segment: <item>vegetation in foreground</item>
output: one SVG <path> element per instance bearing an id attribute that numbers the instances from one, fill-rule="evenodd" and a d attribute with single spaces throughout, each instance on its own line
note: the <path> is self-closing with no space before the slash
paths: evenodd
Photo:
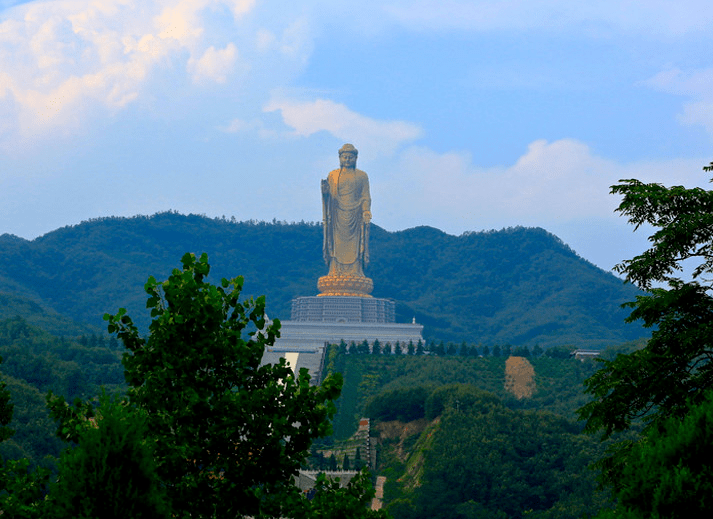
<path id="1" fill-rule="evenodd" d="M 616 267 L 633 283 L 649 291 L 628 305 L 632 310 L 629 321 L 641 320 L 645 327 L 653 329 L 651 338 L 644 348 L 605 362 L 603 368 L 585 382 L 588 393 L 595 398 L 579 411 L 588 430 L 606 439 L 618 432 L 629 430 L 639 419 L 646 426 L 638 439 L 615 442 L 598 465 L 603 483 L 611 488 L 617 500 L 617 508 L 602 517 L 651 518 L 701 517 L 708 516 L 713 499 L 712 458 L 713 413 L 713 302 L 711 280 L 713 272 L 713 191 L 680 186 L 666 187 L 659 184 L 644 184 L 632 178 L 612 187 L 612 193 L 624 195 L 618 210 L 636 227 L 646 224 L 654 228 L 650 249 Z M 679 274 L 685 267 L 691 269 L 691 278 L 687 281 Z M 713 162 L 703 170 L 713 171 Z"/>
<path id="2" fill-rule="evenodd" d="M 264 315 L 264 297 L 239 301 L 243 278 L 223 279 L 218 287 L 204 281 L 210 270 L 205 253 L 198 259 L 187 253 L 182 260 L 183 266 L 161 283 L 150 277 L 145 287 L 152 319 L 148 338 L 143 338 L 123 309 L 107 317 L 110 333 L 115 333 L 128 349 L 122 359 L 129 388 L 126 397 L 101 397 L 99 406 L 77 399 L 71 407 L 63 397 L 50 394 L 47 399 L 52 416 L 59 421 L 57 436 L 73 445 L 63 451 L 59 463 L 59 477 L 50 482 L 48 469 L 29 470 L 27 461 L 7 462 L 0 473 L 0 507 L 9 517 L 195 517 L 383 517 L 385 513 L 368 510 L 365 506 L 373 493 L 367 474 L 360 474 L 345 489 L 320 478 L 315 499 L 304 498 L 292 478 L 307 456 L 312 440 L 328 435 L 342 381 L 338 374 L 326 378 L 319 387 L 310 385 L 306 369 L 296 376 L 286 364 L 259 366 L 265 346 L 273 344 L 280 322 L 268 323 Z M 12 406 L 5 386 L 0 389 L 0 440 L 9 437 Z"/>

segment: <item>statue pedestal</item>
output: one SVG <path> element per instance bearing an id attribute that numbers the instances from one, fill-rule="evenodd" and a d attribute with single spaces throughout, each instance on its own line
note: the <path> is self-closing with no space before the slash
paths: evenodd
<path id="1" fill-rule="evenodd" d="M 262 364 L 275 364 L 283 357 L 297 374 L 302 367 L 307 368 L 311 376 L 311 384 L 320 384 L 328 344 L 338 344 L 342 341 L 348 344 L 353 342 L 359 344 L 366 340 L 372 346 L 377 339 L 382 347 L 388 343 L 394 348 L 398 341 L 404 349 L 411 343 L 415 345 L 422 340 L 423 325 L 412 323 L 319 322 L 301 321 L 281 321 L 281 336 L 272 347 L 268 347 L 263 355 Z"/>
<path id="2" fill-rule="evenodd" d="M 327 322 L 342 323 L 393 323 L 395 319 L 395 302 L 389 299 L 358 296 L 335 296 L 323 294 L 319 296 L 311 296 L 299 297 L 292 300 L 291 321 L 298 322 L 312 322 L 323 323 Z"/>
<path id="3" fill-rule="evenodd" d="M 296 373 L 302 367 L 306 367 L 311 373 L 313 384 L 320 381 L 327 344 L 338 344 L 342 341 L 359 344 L 366 340 L 371 345 L 377 340 L 383 345 L 390 344 L 393 348 L 398 341 L 405 348 L 410 342 L 415 345 L 422 340 L 423 326 L 414 322 L 410 323 L 395 323 L 395 302 L 389 299 L 359 296 L 334 296 L 323 294 L 319 296 L 298 297 L 292 300 L 292 320 L 281 322 L 280 338 L 276 340 L 274 346 L 267 348 L 261 363 L 277 363 L 281 357 L 285 358 Z"/>
<path id="4" fill-rule="evenodd" d="M 370 298 L 373 287 L 373 281 L 369 278 L 361 276 L 338 276 L 329 275 L 318 278 L 318 288 L 320 292 L 319 297 L 331 296 L 348 297 L 366 297 Z"/>

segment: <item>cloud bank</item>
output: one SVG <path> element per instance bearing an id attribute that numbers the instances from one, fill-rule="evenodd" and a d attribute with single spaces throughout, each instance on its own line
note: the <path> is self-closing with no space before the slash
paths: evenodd
<path id="1" fill-rule="evenodd" d="M 274 98 L 265 106 L 264 111 L 269 112 L 279 111 L 285 124 L 294 130 L 294 134 L 305 138 L 321 131 L 327 131 L 340 140 L 359 143 L 376 155 L 390 155 L 403 143 L 415 140 L 423 135 L 423 131 L 417 124 L 401 121 L 380 121 L 359 114 L 349 109 L 346 105 L 323 99 L 305 102 L 290 100 L 283 98 Z"/>

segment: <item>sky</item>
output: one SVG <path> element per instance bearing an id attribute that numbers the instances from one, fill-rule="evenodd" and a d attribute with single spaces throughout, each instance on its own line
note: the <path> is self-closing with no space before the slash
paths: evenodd
<path id="1" fill-rule="evenodd" d="M 703 166 L 713 160 L 713 4 L 710 0 L 574 2 L 570 0 L 362 0 L 358 2 L 294 0 L 64 0 L 24 2 L 0 0 L 0 232 L 33 239 L 60 227 L 103 216 L 130 216 L 170 210 L 243 220 L 321 221 L 320 179 L 338 165 L 337 149 L 348 141 L 359 149 L 358 167 L 370 175 L 373 222 L 391 232 L 425 224 L 453 234 L 518 226 L 541 227 L 558 236 L 581 256 L 605 270 L 647 248 L 646 230 L 636 232 L 615 210 L 620 200 L 608 191 L 620 178 L 710 188 Z"/>

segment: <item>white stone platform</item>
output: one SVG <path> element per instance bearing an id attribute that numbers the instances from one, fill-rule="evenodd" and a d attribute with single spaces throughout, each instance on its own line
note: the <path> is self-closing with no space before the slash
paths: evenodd
<path id="1" fill-rule="evenodd" d="M 353 341 L 358 344 L 365 340 L 371 345 L 376 339 L 383 345 L 390 343 L 393 347 L 397 341 L 406 346 L 411 341 L 415 346 L 422 337 L 423 325 L 412 323 L 355 323 L 295 321 L 281 321 L 281 337 L 275 341 L 275 349 L 292 350 L 313 350 L 327 343 L 339 344 L 342 340 L 348 344 Z"/>
<path id="2" fill-rule="evenodd" d="M 343 340 L 348 344 L 352 342 L 359 344 L 365 340 L 371 345 L 377 339 L 383 347 L 388 342 L 393 346 L 398 342 L 405 346 L 411 341 L 415 346 L 422 337 L 423 326 L 415 323 L 349 323 L 294 321 L 281 321 L 281 337 L 276 340 L 274 346 L 267 348 L 262 360 L 262 364 L 275 363 L 284 357 L 296 374 L 302 366 L 309 370 L 312 385 L 320 382 L 327 344 L 338 344 Z"/>

